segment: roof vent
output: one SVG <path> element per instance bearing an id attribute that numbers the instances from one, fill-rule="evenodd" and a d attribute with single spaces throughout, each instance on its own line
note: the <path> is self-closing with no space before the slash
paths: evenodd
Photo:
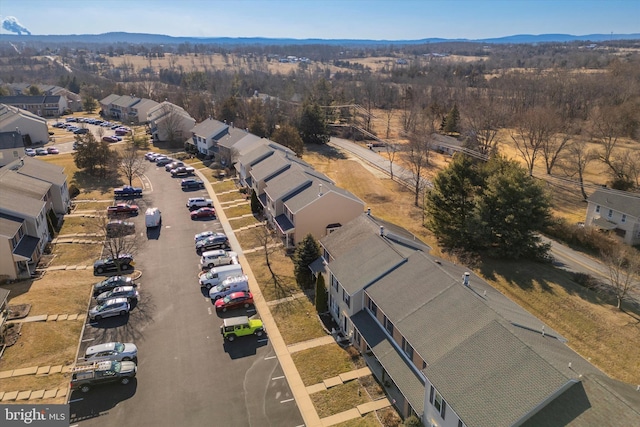
<path id="1" fill-rule="evenodd" d="M 323 188 L 321 182 L 319 185 L 319 191 L 318 196 L 322 196 L 323 194 Z"/>
<path id="2" fill-rule="evenodd" d="M 371 216 L 371 208 L 369 208 L 371 207 L 367 208 L 367 215 L 370 216 Z"/>
<path id="3" fill-rule="evenodd" d="M 384 236 L 384 227 L 382 226 L 380 226 L 379 230 L 380 236 Z"/>
<path id="4" fill-rule="evenodd" d="M 463 276 L 463 285 L 468 287 L 469 285 L 470 274 L 469 272 L 465 272 Z"/>

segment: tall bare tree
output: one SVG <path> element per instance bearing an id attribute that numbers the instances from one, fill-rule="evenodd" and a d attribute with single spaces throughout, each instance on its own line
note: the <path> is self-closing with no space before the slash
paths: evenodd
<path id="1" fill-rule="evenodd" d="M 385 150 L 389 161 L 389 165 L 390 177 L 392 181 L 394 178 L 393 168 L 393 164 L 395 159 L 395 157 L 398 151 L 398 147 L 396 144 L 390 143 L 386 143 L 385 146 Z"/>
<path id="2" fill-rule="evenodd" d="M 588 164 L 599 156 L 594 151 L 589 149 L 586 141 L 582 140 L 576 140 L 567 145 L 565 154 L 560 161 L 560 167 L 568 177 L 577 177 L 579 182 L 581 193 L 585 202 L 588 197 L 584 188 L 584 174 Z"/>
<path id="3" fill-rule="evenodd" d="M 105 237 L 103 249 L 103 256 L 116 260 L 123 255 L 130 255 L 135 256 L 142 244 L 141 238 L 135 234 L 128 234 L 122 229 L 108 232 L 110 220 L 105 213 L 101 212 L 93 220 L 90 224 L 90 228 L 97 234 Z M 118 274 L 122 272 L 118 263 Z"/>
<path id="4" fill-rule="evenodd" d="M 147 162 L 144 161 L 143 158 L 136 145 L 130 142 L 122 153 L 121 156 L 121 161 L 119 167 L 119 171 L 125 176 L 130 186 L 132 184 L 134 177 L 143 174 L 146 169 Z"/>
<path id="5" fill-rule="evenodd" d="M 545 143 L 553 136 L 556 130 L 557 122 L 555 117 L 548 109 L 542 108 L 534 108 L 520 115 L 513 130 L 511 132 L 511 138 L 514 142 L 517 150 L 525 162 L 530 175 L 532 175 L 536 160 L 541 152 Z"/>
<path id="6" fill-rule="evenodd" d="M 431 137 L 424 133 L 419 134 L 415 133 L 410 136 L 408 147 L 407 160 L 411 171 L 413 175 L 412 182 L 414 193 L 414 205 L 419 207 L 419 201 L 420 195 L 426 183 L 426 181 L 423 175 L 425 170 L 429 164 L 430 147 L 431 143 L 430 138 Z"/>
<path id="7" fill-rule="evenodd" d="M 617 301 L 617 308 L 621 309 L 622 302 L 627 299 L 631 290 L 637 287 L 637 277 L 640 272 L 640 257 L 636 250 L 621 243 L 618 243 L 607 250 L 603 251 L 601 255 L 603 261 L 607 267 L 609 283 Z"/>
<path id="8" fill-rule="evenodd" d="M 483 154 L 490 155 L 496 150 L 496 136 L 499 130 L 504 125 L 504 119 L 501 106 L 495 100 L 476 97 L 467 107 L 465 117 L 466 132 L 471 134 L 477 150 Z"/>
<path id="9" fill-rule="evenodd" d="M 622 135 L 623 131 L 619 118 L 619 112 L 617 107 L 604 106 L 593 110 L 590 118 L 591 124 L 590 135 L 592 140 L 600 144 L 599 158 L 608 168 L 615 187 L 620 189 L 624 189 L 630 181 L 628 170 L 629 164 L 628 152 L 619 149 L 618 145 L 619 139 Z"/>

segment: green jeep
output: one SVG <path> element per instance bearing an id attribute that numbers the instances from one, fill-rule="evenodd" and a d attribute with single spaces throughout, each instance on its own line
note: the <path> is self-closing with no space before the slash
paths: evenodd
<path id="1" fill-rule="evenodd" d="M 240 316 L 238 317 L 226 318 L 220 328 L 221 333 L 226 340 L 230 341 L 234 341 L 236 337 L 251 335 L 262 336 L 264 332 L 264 329 L 262 321 L 258 319 L 250 319 L 246 316 Z"/>

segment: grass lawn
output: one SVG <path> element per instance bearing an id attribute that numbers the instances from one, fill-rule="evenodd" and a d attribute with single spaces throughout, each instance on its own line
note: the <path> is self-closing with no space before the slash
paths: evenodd
<path id="1" fill-rule="evenodd" d="M 251 229 L 239 231 L 240 232 L 235 233 L 236 237 L 240 244 L 243 249 L 246 250 L 254 248 L 263 247 L 263 241 L 264 227 L 256 227 Z"/>
<path id="2" fill-rule="evenodd" d="M 74 363 L 77 349 L 78 339 L 84 320 L 74 321 L 34 322 L 23 324 L 20 338 L 16 344 L 7 348 L 0 362 L 0 371 L 36 366 L 57 365 L 69 365 Z M 5 391 L 11 391 L 6 388 L 6 380 L 3 378 L 1 388 Z"/>
<path id="3" fill-rule="evenodd" d="M 54 245 L 53 253 L 56 255 L 53 260 L 50 266 L 71 265 L 87 265 L 92 266 L 95 261 L 101 257 L 103 245 L 102 243 L 89 244 L 81 243 L 59 243 Z"/>
<path id="4" fill-rule="evenodd" d="M 224 208 L 225 216 L 226 214 L 227 218 L 231 218 L 238 217 L 244 215 L 251 214 L 251 208 L 249 203 L 245 203 L 245 204 L 239 206 L 235 206 L 227 208 Z"/>
<path id="5" fill-rule="evenodd" d="M 75 201 L 75 212 L 84 211 L 93 211 L 97 212 L 102 213 L 106 212 L 107 207 L 111 205 L 113 201 L 112 199 L 108 199 L 107 201 L 103 200 L 99 201 Z"/>
<path id="6" fill-rule="evenodd" d="M 59 235 L 64 235 L 80 233 L 95 233 L 99 231 L 101 227 L 99 225 L 99 219 L 92 217 L 73 217 L 65 216 L 62 227 L 59 232 Z"/>
<path id="7" fill-rule="evenodd" d="M 221 203 L 236 201 L 239 203 L 242 202 L 246 201 L 246 199 L 243 194 L 242 194 L 238 191 L 233 190 L 232 192 L 227 193 L 225 192 L 221 194 L 216 194 L 216 196 Z"/>
<path id="8" fill-rule="evenodd" d="M 291 355 L 298 371 L 305 386 L 313 385 L 321 382 L 324 380 L 355 369 L 351 356 L 347 351 L 336 344 L 329 344 L 321 347 L 317 347 L 294 353 Z"/>
<path id="9" fill-rule="evenodd" d="M 272 277 L 265 263 L 265 256 L 263 251 L 258 251 L 251 253 L 245 255 L 250 264 L 255 277 L 260 286 L 262 294 L 266 301 L 270 301 L 280 299 L 301 291 L 295 280 L 293 270 L 293 264 L 290 258 L 286 256 L 282 250 L 277 250 L 269 254 L 270 266 L 279 278 L 281 283 L 278 288 L 274 285 Z"/>
<path id="10" fill-rule="evenodd" d="M 30 316 L 45 314 L 82 314 L 86 312 L 91 285 L 98 281 L 93 275 L 92 270 L 79 270 L 75 271 L 49 271 L 40 280 L 26 280 L 4 285 L 2 286 L 10 291 L 9 300 L 9 305 L 31 304 Z M 1 359 L 5 361 L 5 356 Z M 21 337 L 17 345 L 20 343 Z"/>
<path id="11" fill-rule="evenodd" d="M 294 300 L 281 303 L 271 307 L 271 312 L 282 336 L 287 345 L 312 339 L 327 336 L 317 317 L 315 308 L 307 298 L 299 298 Z"/>
<path id="12" fill-rule="evenodd" d="M 354 380 L 341 385 L 336 386 L 329 389 L 312 394 L 310 396 L 319 417 L 322 418 L 336 414 L 356 407 L 359 405 L 370 401 L 368 396 L 357 380 Z"/>
<path id="13" fill-rule="evenodd" d="M 251 225 L 261 223 L 253 216 L 249 216 L 247 217 L 240 217 L 229 219 L 229 223 L 234 230 L 240 229 L 239 228 Z"/>
<path id="14" fill-rule="evenodd" d="M 228 180 L 218 181 L 217 178 L 212 182 L 212 187 L 213 189 L 216 193 L 229 191 L 238 189 L 238 187 L 235 180 Z"/>
<path id="15" fill-rule="evenodd" d="M 69 374 L 56 373 L 58 374 L 44 375 L 28 375 L 3 379 L 0 387 L 0 391 L 5 392 L 13 391 L 42 390 L 48 390 L 62 388 L 66 388 L 70 382 Z M 35 401 L 30 401 L 36 404 L 62 404 L 66 403 L 66 396 L 65 398 L 51 399 L 42 399 Z"/>

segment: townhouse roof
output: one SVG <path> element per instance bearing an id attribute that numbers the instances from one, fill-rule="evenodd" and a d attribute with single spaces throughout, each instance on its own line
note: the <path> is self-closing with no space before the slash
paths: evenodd
<path id="1" fill-rule="evenodd" d="M 257 163 L 270 156 L 274 154 L 274 150 L 266 144 L 264 145 L 262 144 L 257 146 L 242 154 L 238 160 L 239 164 L 246 165 L 253 167 Z"/>
<path id="2" fill-rule="evenodd" d="M 24 161 L 23 165 L 16 170 L 17 173 L 39 179 L 61 187 L 63 186 L 67 179 L 63 167 L 29 157 L 26 157 L 20 160 Z"/>
<path id="3" fill-rule="evenodd" d="M 0 132 L 0 149 L 24 149 L 24 145 L 22 137 L 18 132 L 12 131 L 10 132 Z"/>
<path id="4" fill-rule="evenodd" d="M 23 220 L 12 215 L 0 213 L 0 235 L 8 238 L 12 238 L 16 235 L 22 224 Z"/>
<path id="5" fill-rule="evenodd" d="M 107 96 L 100 101 L 100 104 L 106 105 L 110 105 L 114 101 L 118 99 L 121 95 L 113 94 L 111 94 Z"/>
<path id="6" fill-rule="evenodd" d="M 11 95 L 9 96 L 0 96 L 0 103 L 11 104 L 51 104 L 60 102 L 61 96 L 57 95 L 39 95 L 35 96 L 21 95 Z"/>
<path id="7" fill-rule="evenodd" d="M 297 170 L 292 170 L 290 169 L 268 180 L 265 189 L 265 193 L 273 200 L 281 200 L 292 193 L 312 184 L 311 178 L 302 172 Z"/>
<path id="8" fill-rule="evenodd" d="M 324 195 L 331 193 L 336 194 L 344 198 L 360 204 L 364 206 L 363 202 L 353 194 L 330 183 L 314 180 L 313 185 L 306 188 L 304 190 L 282 199 L 289 210 L 295 213 L 306 207 L 317 200 Z"/>
<path id="9" fill-rule="evenodd" d="M 28 196 L 10 189 L 3 189 L 0 192 L 0 211 L 13 212 L 35 218 L 39 215 L 43 209 L 45 202 Z"/>
<path id="10" fill-rule="evenodd" d="M 140 98 L 130 96 L 126 95 L 123 95 L 112 101 L 110 104 L 125 108 L 128 108 L 136 104 L 140 101 Z"/>
<path id="11" fill-rule="evenodd" d="M 16 172 L 12 170 L 8 170 L 6 171 L 0 170 L 0 189 L 4 190 L 7 189 L 22 193 L 41 200 L 45 198 L 51 187 L 51 183 L 22 174 Z"/>
<path id="12" fill-rule="evenodd" d="M 588 202 L 603 206 L 634 217 L 640 217 L 640 197 L 636 194 L 620 191 L 608 189 L 598 189 L 588 197 Z"/>
<path id="13" fill-rule="evenodd" d="M 159 103 L 153 100 L 145 98 L 142 98 L 138 103 L 131 107 L 137 109 L 138 109 L 142 107 L 147 107 L 151 108 L 157 105 L 159 105 Z"/>
<path id="14" fill-rule="evenodd" d="M 278 155 L 273 155 L 266 158 L 262 161 L 254 165 L 250 173 L 255 181 L 262 181 L 270 177 L 290 168 L 292 163 L 286 157 Z"/>
<path id="15" fill-rule="evenodd" d="M 26 110 L 19 108 L 15 106 L 0 103 L 0 123 L 3 128 L 7 128 L 12 129 L 13 127 L 12 123 L 16 122 L 22 118 L 25 118 L 42 123 L 46 125 L 46 119 L 42 117 L 36 115 Z"/>
<path id="16" fill-rule="evenodd" d="M 238 128 L 231 128 L 228 133 L 220 138 L 217 142 L 219 146 L 230 150 L 233 149 L 240 155 L 248 151 L 253 148 L 258 144 L 267 144 L 268 140 L 264 139 Z"/>
<path id="17" fill-rule="evenodd" d="M 218 139 L 220 137 L 229 130 L 229 125 L 214 119 L 209 118 L 197 124 L 193 127 L 192 132 L 196 135 L 206 138 Z"/>
<path id="18" fill-rule="evenodd" d="M 187 118 L 195 121 L 184 109 L 176 105 L 166 101 L 165 101 L 149 109 L 148 116 L 150 120 L 160 121 L 171 114 L 174 115 L 179 115 L 180 117 Z"/>
<path id="19" fill-rule="evenodd" d="M 353 295 L 360 290 L 379 280 L 384 276 L 396 269 L 406 261 L 406 258 L 398 252 L 394 250 L 393 246 L 379 237 L 370 235 L 368 238 L 361 241 L 347 252 L 343 253 L 340 257 L 329 263 L 329 268 L 338 281 L 349 295 Z"/>

